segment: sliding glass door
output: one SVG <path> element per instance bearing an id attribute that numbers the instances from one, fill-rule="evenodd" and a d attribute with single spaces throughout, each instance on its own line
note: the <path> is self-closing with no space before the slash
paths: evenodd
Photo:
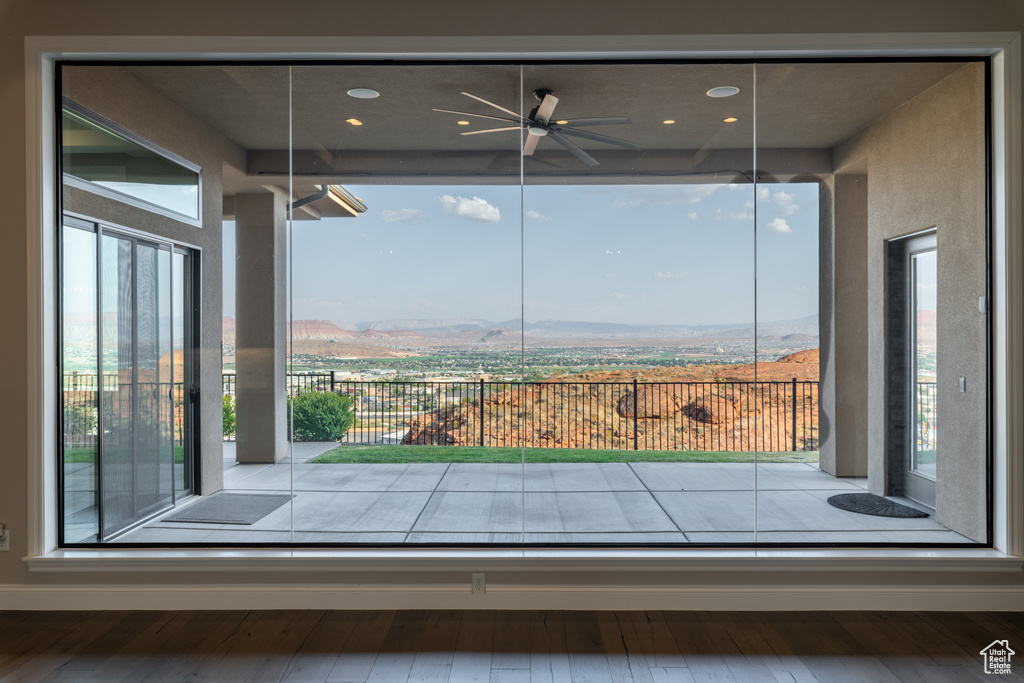
<path id="1" fill-rule="evenodd" d="M 182 399 L 188 378 L 188 329 L 186 285 L 191 260 L 187 252 L 167 244 L 113 231 L 94 223 L 67 218 L 63 233 L 64 357 L 64 532 L 66 541 L 107 540 L 139 520 L 173 505 L 176 497 L 188 493 L 191 487 L 184 458 L 189 426 Z"/>

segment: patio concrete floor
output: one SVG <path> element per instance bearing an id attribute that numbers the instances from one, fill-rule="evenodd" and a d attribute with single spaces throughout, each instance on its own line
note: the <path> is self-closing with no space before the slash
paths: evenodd
<path id="1" fill-rule="evenodd" d="M 671 463 L 521 464 L 310 464 L 306 461 L 336 444 L 295 444 L 293 459 L 275 464 L 236 464 L 232 446 L 226 448 L 224 480 L 226 491 L 253 494 L 294 491 L 292 500 L 251 525 L 165 522 L 158 518 L 117 540 L 126 543 L 249 543 L 517 544 L 521 543 L 604 544 L 897 543 L 972 543 L 970 539 L 949 530 L 931 518 L 885 518 L 846 512 L 826 504 L 828 496 L 865 490 L 866 479 L 834 478 L 811 464 Z"/>

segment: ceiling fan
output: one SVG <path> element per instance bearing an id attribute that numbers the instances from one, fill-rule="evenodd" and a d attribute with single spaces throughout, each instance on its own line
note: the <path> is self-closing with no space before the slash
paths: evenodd
<path id="1" fill-rule="evenodd" d="M 498 128 L 462 132 L 461 135 L 474 135 L 526 129 L 528 134 L 523 147 L 523 155 L 531 156 L 542 138 L 548 137 L 588 165 L 594 166 L 600 163 L 565 136 L 572 136 L 597 141 L 638 151 L 643 149 L 641 145 L 605 135 L 577 129 L 575 126 L 616 125 L 632 123 L 628 117 L 582 118 L 559 120 L 553 120 L 553 112 L 559 101 L 549 89 L 538 89 L 533 92 L 540 103 L 525 117 L 511 110 L 466 92 L 461 94 L 488 105 L 514 118 L 434 108 L 434 111 L 509 122 L 516 125 Z"/>

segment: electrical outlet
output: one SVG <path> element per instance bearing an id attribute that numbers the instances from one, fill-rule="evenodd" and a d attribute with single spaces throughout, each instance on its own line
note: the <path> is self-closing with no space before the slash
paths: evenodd
<path id="1" fill-rule="evenodd" d="M 10 549 L 9 531 L 4 525 L 0 525 L 0 552 L 9 551 Z"/>
<path id="2" fill-rule="evenodd" d="M 481 595 L 486 593 L 486 582 L 484 573 L 473 573 L 471 585 L 473 595 Z"/>

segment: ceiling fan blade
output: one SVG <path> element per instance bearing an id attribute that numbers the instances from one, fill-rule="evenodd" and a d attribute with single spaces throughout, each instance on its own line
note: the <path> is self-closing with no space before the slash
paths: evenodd
<path id="1" fill-rule="evenodd" d="M 513 127 L 509 127 L 490 129 L 483 130 L 467 131 L 459 134 L 463 136 L 497 132 L 510 131 L 518 131 L 523 128 L 520 126 Z"/>
<path id="2" fill-rule="evenodd" d="M 540 136 L 529 134 L 527 134 L 523 149 L 523 156 L 532 156 L 538 145 L 540 140 Z"/>
<path id="3" fill-rule="evenodd" d="M 483 118 L 517 123 L 521 122 L 519 118 L 513 119 L 488 115 L 477 114 L 466 112 L 450 110 L 434 108 L 433 111 L 456 114 L 459 115 Z"/>
<path id="4" fill-rule="evenodd" d="M 544 97 L 536 112 L 535 118 L 545 124 L 549 123 L 554 110 L 559 101 L 554 95 L 547 93 Z"/>
<path id="5" fill-rule="evenodd" d="M 563 127 L 558 130 L 559 133 L 602 142 L 638 151 L 643 149 L 642 145 L 622 140 L 612 137 L 587 131 L 582 131 Z"/>
<path id="6" fill-rule="evenodd" d="M 566 120 L 563 125 L 575 126 L 604 125 L 614 125 L 631 124 L 631 120 L 627 117 L 607 117 L 603 118 L 579 118 Z"/>
<path id="7" fill-rule="evenodd" d="M 547 136 L 573 154 L 578 158 L 583 161 L 589 166 L 593 166 L 598 165 L 598 162 L 572 142 L 568 140 L 558 132 L 552 131 Z"/>
<path id="8" fill-rule="evenodd" d="M 522 119 L 521 115 L 515 112 L 496 104 L 466 92 L 462 92 L 461 94 L 486 104 L 517 118 L 518 121 Z"/>

